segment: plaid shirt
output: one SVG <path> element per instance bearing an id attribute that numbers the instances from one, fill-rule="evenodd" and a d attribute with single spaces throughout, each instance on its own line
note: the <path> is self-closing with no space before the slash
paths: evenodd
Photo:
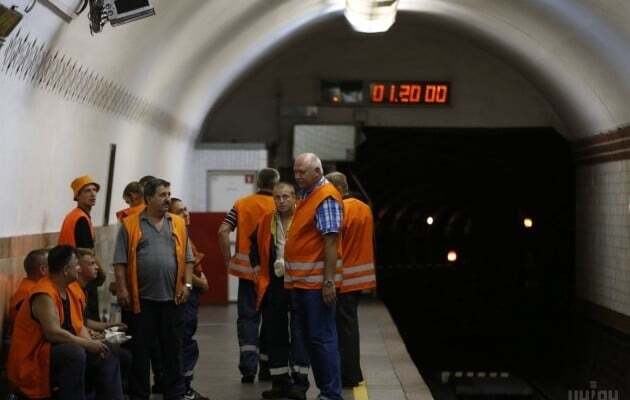
<path id="1" fill-rule="evenodd" d="M 330 233 L 339 233 L 341 229 L 343 217 L 343 211 L 341 205 L 332 198 L 328 196 L 316 210 L 315 223 L 318 230 L 324 235 Z M 299 192 L 300 199 L 304 199 L 309 195 L 318 187 L 327 182 L 327 181 L 323 176 L 310 190 L 303 190 Z"/>

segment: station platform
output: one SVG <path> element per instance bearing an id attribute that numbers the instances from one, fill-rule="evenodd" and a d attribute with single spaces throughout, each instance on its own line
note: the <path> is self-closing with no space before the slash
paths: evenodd
<path id="1" fill-rule="evenodd" d="M 344 392 L 344 400 L 425 400 L 434 399 L 407 352 L 404 344 L 385 306 L 377 300 L 362 299 L 359 309 L 361 336 L 361 357 L 363 374 L 366 380 L 364 385 Z M 230 304 L 226 306 L 205 306 L 200 308 L 199 317 L 199 325 L 196 337 L 200 348 L 200 358 L 195 371 L 193 386 L 196 390 L 214 400 L 261 400 L 261 392 L 271 387 L 269 382 L 256 382 L 252 384 L 241 384 L 240 373 L 237 366 L 239 353 L 236 332 L 236 304 Z M 311 374 L 311 387 L 306 395 L 308 400 L 316 399 L 318 392 Z M 155 396 L 151 399 L 161 399 L 161 396 Z"/>

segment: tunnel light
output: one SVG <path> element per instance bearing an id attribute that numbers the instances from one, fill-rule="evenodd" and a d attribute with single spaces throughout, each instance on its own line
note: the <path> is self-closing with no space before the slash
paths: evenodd
<path id="1" fill-rule="evenodd" d="M 430 216 L 426 219 L 427 226 L 428 225 L 432 225 L 434 222 L 434 218 Z"/>
<path id="2" fill-rule="evenodd" d="M 528 229 L 531 229 L 533 226 L 533 220 L 530 218 L 524 218 L 523 221 L 523 226 Z"/>
<path id="3" fill-rule="evenodd" d="M 394 24 L 397 10 L 398 0 L 346 0 L 345 16 L 355 31 L 366 33 L 380 33 L 385 32 Z"/>
<path id="4" fill-rule="evenodd" d="M 454 262 L 457 260 L 458 256 L 456 251 L 452 250 L 448 252 L 447 256 L 447 260 L 450 262 Z"/>

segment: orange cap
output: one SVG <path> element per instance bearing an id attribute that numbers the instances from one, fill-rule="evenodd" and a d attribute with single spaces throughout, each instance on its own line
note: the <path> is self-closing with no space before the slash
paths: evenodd
<path id="1" fill-rule="evenodd" d="M 87 185 L 92 184 L 96 186 L 97 193 L 100 189 L 100 184 L 96 183 L 94 179 L 88 175 L 87 175 L 76 178 L 72 181 L 71 185 L 70 185 L 73 191 L 74 195 L 75 202 L 81 189 Z"/>

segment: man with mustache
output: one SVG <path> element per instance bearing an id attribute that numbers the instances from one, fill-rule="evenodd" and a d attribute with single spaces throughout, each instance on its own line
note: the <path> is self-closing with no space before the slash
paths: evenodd
<path id="1" fill-rule="evenodd" d="M 186 391 L 182 365 L 182 343 L 184 331 L 183 306 L 187 301 L 192 287 L 192 275 L 194 260 L 184 219 L 168 212 L 170 205 L 170 183 L 158 178 L 150 181 L 144 187 L 146 208 L 143 212 L 131 215 L 124 219 L 117 238 L 114 256 L 118 300 L 122 307 L 130 310 L 133 314 L 129 322 L 129 330 L 131 335 L 130 348 L 133 354 L 133 364 L 129 383 L 131 399 L 149 400 L 150 394 L 149 368 L 151 337 L 157 337 L 163 360 L 163 399 L 168 400 L 183 400 Z"/>

